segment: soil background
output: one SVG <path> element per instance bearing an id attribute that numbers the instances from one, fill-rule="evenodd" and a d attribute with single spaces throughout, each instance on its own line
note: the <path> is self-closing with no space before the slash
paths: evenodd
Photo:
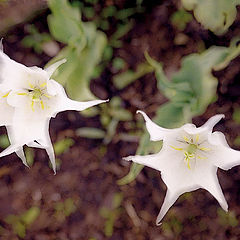
<path id="1" fill-rule="evenodd" d="M 33 206 L 40 207 L 40 216 L 27 228 L 25 240 L 81 240 L 91 239 L 101 240 L 105 239 L 120 240 L 173 240 L 220 240 L 227 239 L 236 240 L 240 238 L 240 166 L 227 171 L 218 170 L 218 177 L 229 206 L 230 213 L 226 215 L 222 213 L 218 203 L 206 190 L 198 190 L 180 197 L 167 214 L 164 219 L 165 224 L 159 227 L 155 226 L 155 220 L 164 198 L 166 189 L 158 171 L 145 167 L 136 179 L 130 184 L 122 186 L 117 185 L 117 181 L 128 173 L 130 164 L 123 161 L 122 156 L 134 155 L 139 143 L 123 141 L 119 138 L 119 133 L 128 132 L 130 124 L 136 123 L 136 118 L 131 122 L 121 122 L 113 139 L 108 145 L 104 146 L 101 140 L 81 138 L 76 135 L 76 129 L 83 127 L 102 127 L 98 117 L 86 118 L 76 112 L 69 111 L 59 114 L 50 122 L 50 134 L 53 142 L 69 137 L 74 139 L 75 143 L 69 150 L 58 157 L 61 162 L 59 171 L 54 176 L 48 165 L 48 158 L 44 150 L 35 149 L 34 165 L 29 169 L 24 166 L 15 154 L 2 158 L 0 162 L 0 224 L 1 228 L 0 239 L 8 240 L 22 239 L 14 233 L 12 226 L 6 223 L 5 219 L 10 214 L 18 215 L 23 213 Z M 148 50 L 151 56 L 164 64 L 164 71 L 169 76 L 179 69 L 182 57 L 194 52 L 198 52 L 202 43 L 207 47 L 213 45 L 228 46 L 232 37 L 240 35 L 240 8 L 234 23 L 226 34 L 220 37 L 202 28 L 200 24 L 193 19 L 186 27 L 184 31 L 179 30 L 170 23 L 170 16 L 179 8 L 179 1 L 175 0 L 159 1 L 147 1 L 143 1 L 144 12 L 133 15 L 134 25 L 130 32 L 122 38 L 123 46 L 119 49 L 114 49 L 114 55 L 122 58 L 126 61 L 128 69 L 135 69 L 138 64 L 144 61 L 144 51 Z M 233 120 L 233 113 L 235 108 L 240 107 L 240 56 L 231 62 L 227 68 L 214 74 L 219 80 L 216 102 L 211 104 L 203 115 L 193 119 L 193 123 L 200 126 L 210 117 L 218 113 L 225 113 L 225 118 L 213 129 L 224 132 L 229 144 L 232 148 L 240 150 L 239 146 L 234 141 L 240 133 L 240 125 Z M 93 93 L 100 98 L 109 98 L 120 95 L 125 107 L 135 115 L 136 110 L 141 109 L 153 117 L 159 105 L 167 101 L 157 89 L 155 75 L 149 73 L 120 91 L 115 88 L 112 82 L 113 71 L 110 63 L 99 78 L 93 80 L 91 84 Z M 27 33 L 25 25 L 34 24 L 42 32 L 48 32 L 46 17 L 51 12 L 47 9 L 45 1 L 42 1 L 37 10 L 29 5 L 28 1 L 21 1 L 25 3 L 8 6 L 0 6 L 0 18 L 3 23 L 11 11 L 20 12 L 22 8 L 28 9 L 29 14 L 35 11 L 35 16 L 27 20 L 23 17 L 24 22 L 13 26 L 4 34 L 4 50 L 11 58 L 28 66 L 36 65 L 42 67 L 47 63 L 50 57 L 43 53 L 38 55 L 31 49 L 22 47 L 21 41 Z M 106 220 L 99 212 L 104 207 L 113 211 L 115 220 L 112 236 L 106 236 L 105 230 Z M 56 207 L 59 202 L 64 203 L 67 199 L 71 199 L 75 207 L 71 214 L 66 215 L 60 211 L 56 213 Z M 123 9 L 131 5 L 128 1 L 109 1 L 98 2 L 101 8 L 111 4 Z M 112 210 L 112 201 L 117 192 L 123 195 L 123 199 L 117 211 Z M 183 43 L 176 45 L 173 40 L 182 33 L 187 40 Z M 7 133 L 2 126 L 1 133 Z M 235 224 L 230 220 L 234 218 Z M 115 28 L 113 23 L 110 28 Z M 102 145 L 106 149 L 104 153 Z"/>

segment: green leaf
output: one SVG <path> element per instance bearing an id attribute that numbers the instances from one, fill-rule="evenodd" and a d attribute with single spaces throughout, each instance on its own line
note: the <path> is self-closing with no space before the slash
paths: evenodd
<path id="1" fill-rule="evenodd" d="M 84 47 L 84 49 L 78 49 L 68 46 L 61 50 L 59 54 L 46 65 L 48 66 L 57 61 L 61 59 L 66 58 L 67 62 L 61 66 L 59 68 L 53 75 L 53 78 L 61 84 L 66 87 L 66 90 L 69 96 L 73 99 L 81 101 L 88 100 L 92 100 L 97 98 L 90 92 L 90 80 L 93 75 L 95 67 L 101 60 L 103 52 L 107 42 L 105 34 L 101 32 L 96 30 L 95 26 L 91 23 L 89 24 L 85 23 L 84 27 L 84 31 L 86 35 L 87 42 L 87 46 Z"/>
<path id="2" fill-rule="evenodd" d="M 81 54 L 79 54 L 76 67 L 72 73 L 66 84 L 66 88 L 68 93 L 70 97 L 76 100 L 88 100 L 95 99 L 89 88 L 91 78 L 94 72 L 94 69 L 100 61 L 105 47 L 107 42 L 105 34 L 99 31 L 95 31 L 91 34 L 94 36 L 90 36 L 92 41 L 88 43 L 88 46 L 81 51 Z"/>
<path id="3" fill-rule="evenodd" d="M 48 21 L 49 29 L 54 38 L 59 41 L 67 44 L 71 44 L 76 47 L 79 42 L 83 41 L 84 36 L 83 32 L 83 28 L 81 20 L 81 15 L 79 9 L 71 6 L 67 0 L 48 0 L 48 4 L 51 11 L 52 11 L 52 15 L 48 15 Z"/>
<path id="4" fill-rule="evenodd" d="M 111 116 L 116 119 L 120 121 L 131 121 L 132 119 L 132 114 L 131 112 L 127 110 L 122 108 L 118 109 L 116 109 L 112 108 L 110 112 Z"/>
<path id="5" fill-rule="evenodd" d="M 5 148 L 9 146 L 10 143 L 7 135 L 5 134 L 3 135 L 1 135 L 0 138 L 0 146 L 1 148 Z"/>
<path id="6" fill-rule="evenodd" d="M 182 0 L 183 7 L 190 11 L 194 11 L 194 15 L 197 20 L 198 21 L 207 29 L 209 29 L 217 35 L 221 35 L 225 33 L 235 20 L 237 12 L 236 7 L 236 6 L 240 4 L 239 0 Z"/>
<path id="7" fill-rule="evenodd" d="M 171 19 L 172 24 L 178 28 L 179 30 L 183 31 L 186 27 L 187 23 L 189 23 L 192 19 L 192 15 L 184 10 L 185 9 L 179 9 L 179 10 L 172 14 Z"/>
<path id="8" fill-rule="evenodd" d="M 113 82 L 114 84 L 117 89 L 122 89 L 124 88 L 133 82 L 146 74 L 152 72 L 154 69 L 148 64 L 146 63 L 142 63 L 138 65 L 136 71 L 129 70 L 125 72 L 118 74 L 113 77 Z"/>
<path id="9" fill-rule="evenodd" d="M 234 109 L 233 116 L 232 117 L 234 121 L 238 124 L 240 124 L 240 108 L 239 107 L 235 107 Z"/>
<path id="10" fill-rule="evenodd" d="M 76 135 L 82 137 L 93 139 L 102 139 L 104 138 L 106 134 L 105 131 L 102 130 L 98 128 L 94 128 L 82 127 L 84 128 L 80 128 L 76 130 Z"/>
<path id="11" fill-rule="evenodd" d="M 54 145 L 54 149 L 56 156 L 60 155 L 67 151 L 68 151 L 69 148 L 74 144 L 74 140 L 70 138 L 66 138 L 61 140 L 60 140 L 55 143 Z"/>
<path id="12" fill-rule="evenodd" d="M 25 213 L 21 215 L 21 219 L 22 221 L 25 225 L 29 225 L 33 223 L 39 215 L 40 213 L 40 209 L 37 207 L 31 207 L 30 209 L 25 212 Z"/>
<path id="13" fill-rule="evenodd" d="M 113 68 L 117 71 L 118 71 L 122 69 L 126 66 L 126 62 L 121 58 L 117 57 L 113 59 L 113 64 L 112 62 Z"/>

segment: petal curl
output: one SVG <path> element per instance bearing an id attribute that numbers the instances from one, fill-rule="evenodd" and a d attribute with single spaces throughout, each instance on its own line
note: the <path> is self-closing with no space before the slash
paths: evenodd
<path id="1" fill-rule="evenodd" d="M 65 59 L 61 59 L 63 60 L 60 60 L 54 63 L 48 67 L 44 69 L 48 74 L 49 77 L 53 76 L 52 75 L 56 70 L 59 66 L 65 63 L 66 63 L 67 60 Z"/>
<path id="2" fill-rule="evenodd" d="M 175 131 L 172 129 L 166 129 L 161 127 L 156 124 L 149 118 L 145 112 L 139 110 L 136 112 L 142 114 L 146 123 L 146 127 L 150 135 L 150 140 L 154 141 L 158 141 L 163 140 L 166 136 L 166 134 L 172 131 Z"/>

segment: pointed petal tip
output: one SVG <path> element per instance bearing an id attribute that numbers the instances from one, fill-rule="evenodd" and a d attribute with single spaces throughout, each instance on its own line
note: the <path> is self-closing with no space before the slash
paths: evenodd
<path id="1" fill-rule="evenodd" d="M 29 170 L 30 168 L 30 167 L 27 163 L 23 163 L 25 167 L 26 166 Z"/>
<path id="2" fill-rule="evenodd" d="M 226 212 L 228 212 L 228 204 L 226 203 L 222 203 L 224 204 L 221 204 L 222 209 Z"/>
<path id="3" fill-rule="evenodd" d="M 132 156 L 127 156 L 129 157 L 123 157 L 122 159 L 126 161 L 132 161 Z"/>
<path id="4" fill-rule="evenodd" d="M 1 38 L 0 41 L 0 51 L 3 51 L 3 38 Z"/>
<path id="5" fill-rule="evenodd" d="M 141 111 L 142 110 L 138 110 L 136 111 L 137 115 L 138 113 L 142 114 L 143 117 L 146 122 L 149 120 L 150 120 L 150 119 L 145 112 Z"/>
<path id="6" fill-rule="evenodd" d="M 157 219 L 156 221 L 156 225 L 159 226 L 163 225 L 162 224 L 162 222 Z"/>

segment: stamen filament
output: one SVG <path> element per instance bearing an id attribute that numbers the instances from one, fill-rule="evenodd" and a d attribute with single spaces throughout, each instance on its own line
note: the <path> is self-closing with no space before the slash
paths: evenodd
<path id="1" fill-rule="evenodd" d="M 173 146 L 169 146 L 176 150 L 181 151 L 184 149 L 182 148 L 178 148 Z"/>
<path id="2" fill-rule="evenodd" d="M 42 100 L 40 101 L 42 110 L 44 110 L 44 105 Z"/>
<path id="3" fill-rule="evenodd" d="M 9 94 L 10 92 L 7 93 L 1 97 L 6 98 Z"/>

